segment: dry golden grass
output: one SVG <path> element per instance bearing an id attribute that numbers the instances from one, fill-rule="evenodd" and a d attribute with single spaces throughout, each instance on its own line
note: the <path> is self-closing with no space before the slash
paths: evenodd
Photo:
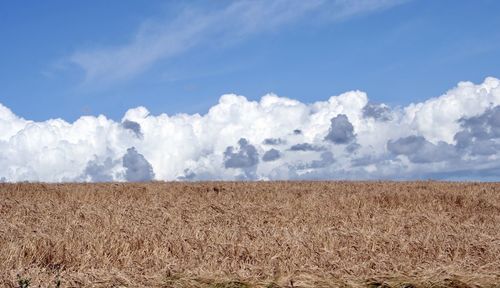
<path id="1" fill-rule="evenodd" d="M 420 182 L 406 183 L 382 182 L 215 182 L 211 183 L 85 184 L 0 184 L 0 287 L 19 287 L 18 279 L 31 279 L 31 287 L 56 287 L 55 279 L 60 279 L 62 287 L 377 287 L 484 287 L 500 287 L 500 184 Z"/>

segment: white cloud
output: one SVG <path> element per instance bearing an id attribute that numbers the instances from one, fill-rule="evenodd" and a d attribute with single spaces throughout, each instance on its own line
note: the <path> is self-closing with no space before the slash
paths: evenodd
<path id="1" fill-rule="evenodd" d="M 406 122 L 414 129 L 421 131 L 425 137 L 434 142 L 441 140 L 448 142 L 452 142 L 455 134 L 460 128 L 457 120 L 462 117 L 471 117 L 484 112 L 486 108 L 492 105 L 499 105 L 500 93 L 498 86 L 498 79 L 492 78 L 487 78 L 482 84 L 476 85 L 471 82 L 463 82 L 440 97 L 430 99 L 422 103 L 412 104 L 405 108 Z"/>
<path id="2" fill-rule="evenodd" d="M 364 92 L 352 91 L 315 103 L 305 103 L 271 94 L 263 96 L 259 101 L 250 101 L 242 96 L 230 94 L 221 96 L 219 102 L 205 114 L 151 115 L 145 107 L 138 107 L 127 111 L 122 120 L 117 122 L 102 116 L 85 116 L 72 123 L 57 118 L 39 122 L 22 119 L 0 104 L 0 178 L 9 181 L 106 181 L 145 180 L 153 177 L 158 180 L 195 179 L 295 179 L 300 178 L 359 179 L 431 177 L 462 178 L 494 177 L 500 169 L 500 79 L 487 78 L 481 85 L 463 81 L 444 95 L 400 108 L 382 106 L 385 117 L 373 117 L 374 113 L 365 113 L 369 100 Z M 334 142 L 327 139 L 330 131 L 349 131 L 349 142 Z M 272 148 L 276 156 L 262 159 Z M 294 133 L 298 128 L 303 133 Z M 340 123 L 342 127 L 331 127 Z"/>
<path id="3" fill-rule="evenodd" d="M 358 15 L 380 10 L 405 2 L 400 0 L 354 0 L 350 1 L 340 0 L 329 1 L 321 0 L 258 0 L 248 1 L 232 1 L 227 6 L 217 10 L 212 10 L 190 7 L 183 10 L 174 19 L 154 20 L 150 19 L 144 22 L 128 43 L 102 47 L 94 49 L 76 51 L 68 57 L 69 62 L 84 70 L 86 83 L 105 82 L 111 82 L 132 77 L 143 72 L 159 61 L 173 57 L 185 51 L 201 45 L 226 45 L 257 33 L 274 30 L 314 13 L 314 19 L 319 17 L 335 21 L 339 21 Z"/>

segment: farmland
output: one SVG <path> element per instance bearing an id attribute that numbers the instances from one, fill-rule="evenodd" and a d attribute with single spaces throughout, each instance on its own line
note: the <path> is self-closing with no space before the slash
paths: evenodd
<path id="1" fill-rule="evenodd" d="M 0 184 L 0 286 L 7 287 L 79 287 L 476 287 L 500 287 L 500 183 L 392 182 L 226 182 L 174 183 L 154 182 L 150 183 L 53 184 Z"/>

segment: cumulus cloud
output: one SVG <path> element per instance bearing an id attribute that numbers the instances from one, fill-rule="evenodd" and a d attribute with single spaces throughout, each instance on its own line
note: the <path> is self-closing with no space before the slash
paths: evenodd
<path id="1" fill-rule="evenodd" d="M 263 156 L 262 155 L 262 160 L 266 162 L 273 161 L 279 159 L 281 156 L 281 154 L 279 150 L 273 148 L 265 152 Z"/>
<path id="2" fill-rule="evenodd" d="M 463 118 L 459 121 L 461 125 L 466 131 L 470 132 L 471 136 L 481 140 L 485 139 L 500 138 L 500 106 L 496 106 L 488 109 L 482 114 L 477 116 L 467 118 Z"/>
<path id="3" fill-rule="evenodd" d="M 406 155 L 412 162 L 419 163 L 439 162 L 447 160 L 455 156 L 455 151 L 454 146 L 441 141 L 436 144 L 431 143 L 421 136 L 408 136 L 394 141 L 389 139 L 387 146 L 389 151 L 397 155 Z"/>
<path id="4" fill-rule="evenodd" d="M 224 153 L 224 160 L 225 158 L 224 164 L 226 168 L 246 168 L 251 167 L 257 165 L 259 161 L 257 149 L 253 145 L 249 144 L 247 139 L 241 138 L 238 142 L 239 150 L 232 146 L 227 147 Z"/>
<path id="5" fill-rule="evenodd" d="M 334 161 L 333 153 L 329 151 L 327 151 L 322 153 L 321 152 L 320 159 L 318 160 L 313 160 L 309 166 L 311 168 L 322 168 L 327 166 L 333 163 Z"/>
<path id="6" fill-rule="evenodd" d="M 292 151 L 321 151 L 325 150 L 325 147 L 308 143 L 301 143 L 293 145 L 292 145 L 289 150 Z"/>
<path id="7" fill-rule="evenodd" d="M 115 181 L 249 179 L 401 179 L 428 178 L 451 179 L 494 179 L 500 169 L 500 79 L 488 78 L 481 83 L 462 82 L 442 95 L 404 107 L 368 108 L 370 102 L 365 92 L 351 91 L 313 103 L 305 103 L 271 94 L 265 95 L 258 101 L 251 101 L 240 95 L 229 94 L 221 96 L 218 102 L 205 114 L 151 115 L 145 107 L 130 108 L 119 122 L 103 116 L 84 116 L 71 123 L 58 118 L 39 122 L 21 118 L 0 103 L 0 178 L 4 181 L 44 181 L 53 182 L 76 181 Z M 301 130 L 300 134 L 293 133 L 297 129 Z"/>
<path id="8" fill-rule="evenodd" d="M 127 153 L 122 157 L 123 166 L 125 169 L 125 178 L 127 181 L 136 182 L 150 181 L 154 179 L 154 174 L 153 169 L 150 163 L 146 160 L 142 154 L 138 153 L 135 147 L 127 148 Z"/>
<path id="9" fill-rule="evenodd" d="M 345 150 L 349 153 L 352 153 L 356 151 L 362 146 L 355 142 L 353 143 L 352 143 L 346 146 Z"/>
<path id="10" fill-rule="evenodd" d="M 379 104 L 379 105 L 368 103 L 363 109 L 363 116 L 366 118 L 372 118 L 376 120 L 383 121 L 389 121 L 391 120 L 391 116 L 390 109 L 387 105 L 383 104 Z"/>
<path id="11" fill-rule="evenodd" d="M 188 170 L 190 169 L 185 169 L 183 175 L 178 177 L 177 179 L 183 181 L 188 181 L 193 180 L 195 179 L 197 175 L 192 171 Z"/>
<path id="12" fill-rule="evenodd" d="M 143 136 L 140 124 L 134 121 L 128 120 L 126 120 L 122 122 L 122 124 L 123 128 L 127 129 L 133 132 L 138 138 L 142 138 Z"/>
<path id="13" fill-rule="evenodd" d="M 114 167 L 118 164 L 109 157 L 102 162 L 100 162 L 96 159 L 90 160 L 87 164 L 82 176 L 81 180 L 85 181 L 94 182 L 109 182 L 113 181 L 113 175 L 112 171 Z"/>
<path id="14" fill-rule="evenodd" d="M 329 131 L 325 138 L 325 139 L 337 144 L 346 144 L 351 142 L 355 138 L 353 125 L 349 121 L 348 117 L 344 114 L 339 114 L 339 115 L 331 119 L 331 126 Z"/>
<path id="15" fill-rule="evenodd" d="M 286 144 L 286 141 L 280 138 L 266 138 L 268 139 L 264 139 L 263 144 L 268 145 L 277 145 Z"/>
<path id="16" fill-rule="evenodd" d="M 454 137 L 457 148 L 466 150 L 473 155 L 494 155 L 500 148 L 500 106 L 496 106 L 486 110 L 485 112 L 479 115 L 471 117 L 466 117 L 459 120 L 462 130 L 456 133 Z"/>
<path id="17" fill-rule="evenodd" d="M 241 168 L 245 174 L 244 173 L 245 178 L 255 178 L 255 168 L 259 161 L 259 156 L 257 150 L 253 145 L 249 144 L 248 139 L 242 138 L 238 141 L 239 149 L 232 146 L 227 147 L 224 153 L 224 164 L 225 168 Z"/>
<path id="18" fill-rule="evenodd" d="M 433 142 L 442 140 L 448 143 L 453 142 L 453 138 L 456 133 L 461 130 L 461 124 L 460 119 L 478 116 L 494 106 L 499 105 L 498 100 L 498 79 L 490 77 L 480 84 L 475 86 L 472 82 L 461 82 L 455 87 L 442 96 L 428 99 L 424 102 L 411 104 L 404 108 L 404 122 L 409 124 L 410 128 L 419 132 L 427 139 Z"/>

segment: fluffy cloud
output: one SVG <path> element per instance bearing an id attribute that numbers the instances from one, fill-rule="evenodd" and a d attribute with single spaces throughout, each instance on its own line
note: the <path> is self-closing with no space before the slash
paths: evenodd
<path id="1" fill-rule="evenodd" d="M 111 171 L 115 165 L 116 167 L 116 161 L 114 161 L 110 158 L 107 158 L 101 163 L 96 159 L 89 161 L 80 179 L 84 181 L 95 182 L 109 182 L 113 181 L 113 176 Z"/>
<path id="2" fill-rule="evenodd" d="M 227 147 L 224 153 L 224 160 L 225 158 L 224 164 L 226 168 L 245 168 L 252 167 L 258 164 L 259 160 L 258 153 L 256 149 L 253 145 L 249 144 L 245 138 L 242 138 L 238 141 L 239 147 L 238 151 L 235 152 L 235 147 L 231 146 Z"/>
<path id="3" fill-rule="evenodd" d="M 339 115 L 331 119 L 331 126 L 329 131 L 325 138 L 325 139 L 337 144 L 345 144 L 349 143 L 354 140 L 355 136 L 353 131 L 354 131 L 353 125 L 349 121 L 347 116 L 343 114 L 339 114 Z"/>
<path id="4" fill-rule="evenodd" d="M 127 153 L 123 156 L 122 160 L 123 166 L 125 169 L 125 179 L 132 182 L 149 181 L 154 179 L 154 173 L 151 165 L 144 157 L 144 156 L 136 151 L 135 147 L 127 148 Z"/>
<path id="5" fill-rule="evenodd" d="M 128 120 L 124 120 L 122 124 L 123 128 L 127 129 L 134 133 L 138 138 L 142 138 L 143 136 L 140 124 L 136 122 Z"/>
<path id="6" fill-rule="evenodd" d="M 406 155 L 413 163 L 425 163 L 445 161 L 449 159 L 455 155 L 455 150 L 454 146 L 441 141 L 437 145 L 430 142 L 421 136 L 409 136 L 407 137 L 401 138 L 395 141 L 389 140 L 387 146 L 389 151 L 397 155 Z"/>
<path id="7" fill-rule="evenodd" d="M 287 144 L 285 143 L 287 142 L 280 138 L 266 138 L 268 139 L 264 139 L 263 144 L 268 145 L 276 145 Z"/>
<path id="8" fill-rule="evenodd" d="M 473 155 L 495 155 L 500 148 L 500 106 L 495 106 L 495 107 L 487 109 L 483 114 L 472 117 L 460 119 L 462 130 L 455 134 L 454 138 L 457 148 L 467 151 Z"/>
<path id="9" fill-rule="evenodd" d="M 36 122 L 20 118 L 0 103 L 0 180 L 5 181 L 93 181 L 201 180 L 222 179 L 410 179 L 417 178 L 462 179 L 498 179 L 500 168 L 500 79 L 488 78 L 482 83 L 462 82 L 441 96 L 403 107 L 392 108 L 384 104 L 372 105 L 363 91 L 352 91 L 314 103 L 305 103 L 271 94 L 265 95 L 258 101 L 250 101 L 242 96 L 231 94 L 225 95 L 205 114 L 151 115 L 145 107 L 130 109 L 119 122 L 102 116 L 84 116 L 72 123 L 59 119 Z"/>
<path id="10" fill-rule="evenodd" d="M 224 153 L 224 168 L 240 168 L 245 173 L 237 178 L 241 178 L 250 179 L 255 178 L 256 167 L 259 162 L 259 156 L 257 150 L 253 145 L 249 144 L 248 139 L 242 138 L 238 141 L 239 149 L 232 146 L 227 147 Z"/>
<path id="11" fill-rule="evenodd" d="M 281 156 L 281 154 L 279 150 L 273 148 L 265 152 L 263 156 L 262 155 L 262 160 L 266 162 L 273 161 L 279 159 Z"/>
<path id="12" fill-rule="evenodd" d="M 327 166 L 333 163 L 334 161 L 333 153 L 329 151 L 327 151 L 322 153 L 321 152 L 320 159 L 318 160 L 313 160 L 308 166 L 311 168 L 322 168 Z"/>
<path id="13" fill-rule="evenodd" d="M 367 118 L 372 118 L 376 120 L 384 121 L 388 121 L 391 120 L 391 112 L 389 106 L 388 106 L 384 104 L 377 105 L 369 103 L 363 108 L 363 116 Z"/>
<path id="14" fill-rule="evenodd" d="M 300 143 L 298 144 L 292 145 L 289 150 L 292 151 L 321 151 L 325 150 L 325 147 L 311 144 L 309 143 Z"/>

